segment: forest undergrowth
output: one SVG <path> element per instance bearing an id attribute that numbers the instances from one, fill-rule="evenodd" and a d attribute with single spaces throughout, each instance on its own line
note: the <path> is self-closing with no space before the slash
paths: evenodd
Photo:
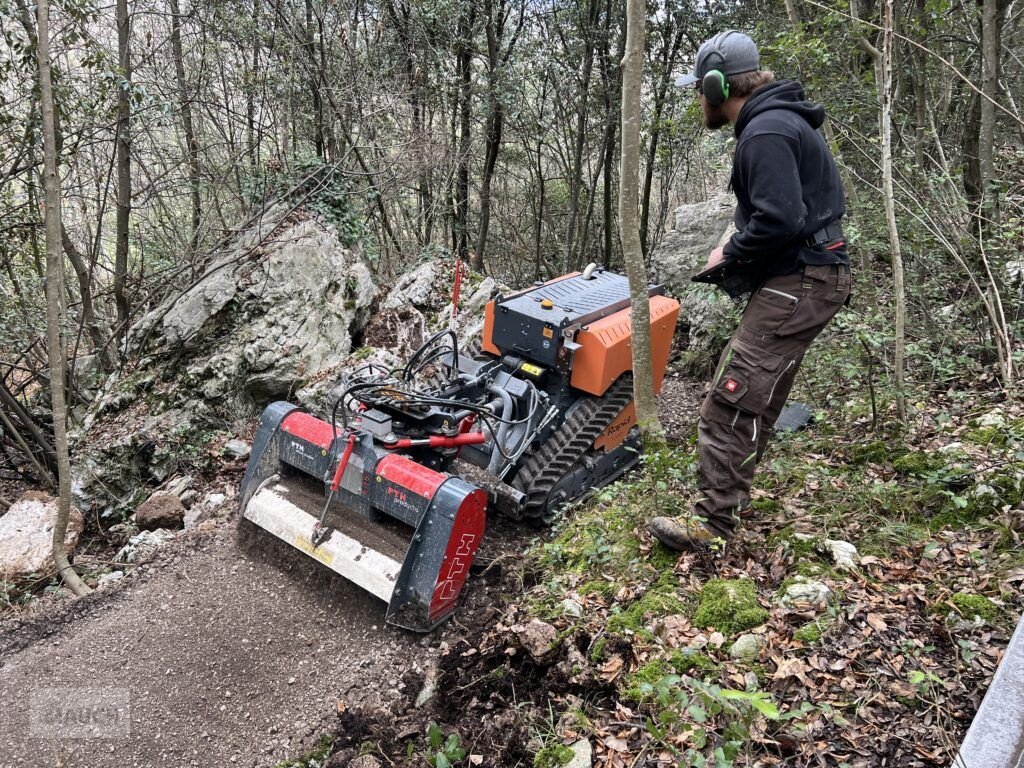
<path id="1" fill-rule="evenodd" d="M 716 551 L 675 554 L 652 540 L 643 523 L 651 515 L 685 513 L 694 488 L 695 432 L 645 456 L 641 470 L 568 509 L 560 525 L 536 540 L 518 569 L 505 575 L 506 603 L 477 613 L 475 624 L 449 644 L 440 667 L 436 698 L 426 707 L 376 721 L 358 748 L 392 764 L 563 766 L 589 742 L 595 766 L 949 765 L 979 704 L 1022 608 L 1024 506 L 1024 408 L 1001 391 L 993 374 L 982 366 L 962 366 L 957 377 L 936 377 L 913 392 L 911 417 L 905 425 L 895 420 L 893 392 L 881 381 L 885 360 L 865 361 L 871 350 L 872 313 L 848 311 L 813 348 L 792 399 L 810 405 L 816 418 L 805 431 L 779 435 L 758 473 L 751 514 L 738 537 Z M 920 374 L 934 362 L 921 354 L 910 361 Z"/>

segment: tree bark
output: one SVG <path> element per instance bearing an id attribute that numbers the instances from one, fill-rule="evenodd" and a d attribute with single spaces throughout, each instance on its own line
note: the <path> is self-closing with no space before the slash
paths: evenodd
<path id="1" fill-rule="evenodd" d="M 469 172 L 471 147 L 472 67 L 472 56 L 473 52 L 472 35 L 475 19 L 475 0 L 463 0 L 460 16 L 458 46 L 456 64 L 459 86 L 458 92 L 459 114 L 459 140 L 458 163 L 455 200 L 455 249 L 457 257 L 468 263 L 470 258 L 469 251 L 468 215 L 469 201 Z"/>
<path id="2" fill-rule="evenodd" d="M 37 44 L 36 51 L 39 74 L 44 153 L 44 215 L 46 238 L 46 274 L 47 340 L 54 433 L 58 463 L 58 513 L 53 532 L 52 555 L 58 571 L 68 588 L 78 596 L 91 591 L 70 565 L 65 547 L 65 539 L 71 504 L 71 476 L 66 424 L 67 410 L 65 391 L 66 369 L 65 347 L 62 332 L 64 313 L 64 301 L 60 180 L 57 169 L 56 125 L 49 47 L 49 23 L 48 0 L 37 0 Z M 126 0 L 119 0 L 119 9 Z"/>
<path id="3" fill-rule="evenodd" d="M 905 394 L 905 337 L 906 301 L 901 243 L 895 213 L 892 158 L 892 109 L 893 95 L 892 91 L 893 55 L 893 0 L 884 0 L 881 67 L 881 83 L 880 94 L 882 103 L 880 127 L 881 135 L 883 200 L 890 244 L 895 296 L 896 300 L 895 319 L 894 372 L 897 410 L 900 420 L 905 422 L 907 418 Z"/>
<path id="4" fill-rule="evenodd" d="M 130 26 L 127 0 L 116 0 L 116 11 L 119 65 L 121 80 L 118 90 L 118 115 L 116 135 L 117 193 L 116 218 L 115 259 L 113 289 L 117 311 L 117 332 L 127 334 L 129 306 L 126 289 L 129 242 L 129 221 L 131 209 L 131 180 L 130 93 L 132 76 L 130 50 Z"/>
<path id="5" fill-rule="evenodd" d="M 491 210 L 491 188 L 503 136 L 505 108 L 500 92 L 502 71 L 513 52 L 524 21 L 524 9 L 521 5 L 518 26 L 504 51 L 501 47 L 504 39 L 505 21 L 505 4 L 501 1 L 496 15 L 493 0 L 485 0 L 488 73 L 488 100 L 489 110 L 485 130 L 485 155 L 481 181 L 480 204 L 480 224 L 475 252 L 469 264 L 475 271 L 481 271 L 484 265 Z"/>
<path id="6" fill-rule="evenodd" d="M 582 183 L 584 149 L 586 145 L 590 82 L 593 68 L 594 52 L 594 35 L 599 7 L 598 0 L 588 0 L 587 21 L 582 33 L 584 37 L 583 69 L 579 91 L 581 102 L 577 112 L 577 126 L 575 134 L 568 220 L 566 231 L 566 238 L 563 262 L 563 271 L 569 271 L 572 267 L 579 208 L 579 200 Z"/>
<path id="7" fill-rule="evenodd" d="M 640 141 L 641 94 L 643 76 L 646 12 L 644 0 L 626 0 L 627 25 L 625 55 L 622 62 L 621 154 L 620 161 L 619 200 L 620 239 L 630 287 L 634 400 L 639 428 L 645 439 L 662 440 L 664 432 L 658 414 L 654 393 L 650 328 L 650 307 L 647 276 L 641 246 L 638 217 L 638 189 Z"/>
<path id="8" fill-rule="evenodd" d="M 998 195 L 994 158 L 995 100 L 998 96 L 999 40 L 999 17 L 998 0 L 981 0 L 981 60 L 982 66 L 981 89 L 983 96 L 980 103 L 979 138 L 979 161 L 981 196 L 983 209 L 982 219 L 989 226 L 998 223 L 999 215 Z"/>
<path id="9" fill-rule="evenodd" d="M 673 71 L 683 40 L 683 28 L 680 24 L 674 31 L 669 30 L 665 31 L 672 36 L 671 45 L 667 39 L 662 54 L 660 78 L 655 89 L 655 96 L 642 195 L 641 199 L 640 230 L 641 244 L 645 260 L 648 254 L 649 245 L 648 241 L 649 235 L 650 205 L 654 174 L 661 131 L 661 120 L 667 99 L 667 92 L 674 78 Z M 666 20 L 665 24 L 674 23 Z"/>
<path id="10" fill-rule="evenodd" d="M 192 231 L 189 246 L 194 254 L 198 248 L 200 233 L 202 206 L 200 190 L 199 147 L 194 128 L 191 102 L 187 90 L 181 34 L 181 18 L 179 0 L 169 0 L 171 15 L 171 44 L 184 134 L 186 147 L 192 215 L 191 219 Z M 248 149 L 252 152 L 252 124 L 253 116 L 251 107 L 247 107 L 248 124 L 249 128 Z M 247 104 L 251 104 L 251 95 L 249 95 Z M 254 88 L 250 87 L 250 94 Z"/>

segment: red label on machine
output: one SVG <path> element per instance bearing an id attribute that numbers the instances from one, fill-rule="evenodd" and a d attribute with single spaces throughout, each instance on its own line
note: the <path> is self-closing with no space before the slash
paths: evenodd
<path id="1" fill-rule="evenodd" d="M 458 509 L 430 604 L 428 614 L 431 621 L 453 606 L 467 577 L 485 528 L 487 495 L 485 491 L 478 489 L 467 495 Z"/>
<path id="2" fill-rule="evenodd" d="M 421 465 L 401 455 L 393 454 L 381 459 L 376 467 L 376 473 L 383 478 L 398 486 L 422 497 L 429 499 L 433 497 L 439 487 L 447 480 L 448 476 Z"/>
<path id="3" fill-rule="evenodd" d="M 281 425 L 282 430 L 294 436 L 320 447 L 325 451 L 329 449 L 335 437 L 341 435 L 341 430 L 334 431 L 329 423 L 322 421 L 307 413 L 299 411 L 295 411 L 285 417 Z"/>

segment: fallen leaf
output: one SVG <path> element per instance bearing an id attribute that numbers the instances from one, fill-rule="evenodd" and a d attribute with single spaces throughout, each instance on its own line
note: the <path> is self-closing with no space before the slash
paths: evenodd
<path id="1" fill-rule="evenodd" d="M 600 669 L 601 676 L 605 681 L 610 682 L 614 681 L 621 673 L 624 666 L 624 660 L 619 656 L 612 656 Z"/>
<path id="2" fill-rule="evenodd" d="M 866 619 L 867 623 L 874 629 L 879 632 L 883 632 L 887 630 L 888 626 L 884 620 L 878 614 L 868 613 Z"/>
<path id="3" fill-rule="evenodd" d="M 790 677 L 796 677 L 799 681 L 810 688 L 811 684 L 806 675 L 807 666 L 800 658 L 791 658 L 789 659 L 782 659 L 777 661 L 777 669 L 773 675 L 773 679 L 781 680 Z"/>
<path id="4" fill-rule="evenodd" d="M 610 737 L 603 740 L 603 743 L 606 748 L 612 751 L 620 752 L 624 753 L 629 751 L 628 742 L 624 739 L 616 737 Z"/>

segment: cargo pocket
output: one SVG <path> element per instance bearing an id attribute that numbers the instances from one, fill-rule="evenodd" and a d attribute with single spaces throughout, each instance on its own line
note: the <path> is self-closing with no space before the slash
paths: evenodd
<path id="1" fill-rule="evenodd" d="M 792 337 L 807 341 L 812 341 L 845 304 L 849 291 L 848 287 L 839 291 L 806 292 L 790 318 L 775 330 L 775 335 L 781 337 Z"/>
<path id="2" fill-rule="evenodd" d="M 784 363 L 784 357 L 759 348 L 740 339 L 733 339 L 712 390 L 712 397 L 747 413 L 758 415 L 762 413 L 767 406 L 777 379 Z"/>

